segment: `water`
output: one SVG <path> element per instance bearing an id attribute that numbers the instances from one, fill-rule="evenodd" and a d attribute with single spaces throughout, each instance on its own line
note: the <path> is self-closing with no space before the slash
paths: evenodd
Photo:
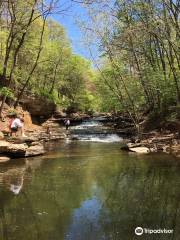
<path id="1" fill-rule="evenodd" d="M 124 140 L 116 134 L 98 134 L 100 135 L 94 134 L 90 134 L 88 135 L 74 135 L 75 137 L 77 136 L 80 141 L 85 141 L 100 142 L 104 142 L 106 143 L 111 142 L 109 143 L 114 142 L 121 142 Z"/>
<path id="2" fill-rule="evenodd" d="M 71 129 L 85 129 L 91 127 L 101 127 L 104 125 L 99 121 L 95 120 L 87 121 L 89 120 L 85 121 L 84 121 L 80 124 L 76 126 L 71 127 Z"/>
<path id="3" fill-rule="evenodd" d="M 122 240 L 145 239 L 159 240 L 180 239 L 180 162 L 171 156 L 162 154 L 142 155 L 131 154 L 121 151 L 119 147 L 119 143 L 105 143 L 74 141 L 76 142 L 56 143 L 56 149 L 45 156 L 28 159 L 13 160 L 9 163 L 0 164 L 0 240 L 8 240 L 107 240 Z M 134 234 L 134 229 L 138 226 L 149 228 L 166 228 L 174 230 L 174 234 L 160 234 L 152 235 L 145 234 L 139 237 Z"/>
<path id="4" fill-rule="evenodd" d="M 74 138 L 79 140 L 82 141 L 102 142 L 122 142 L 123 138 L 117 135 L 119 134 L 114 133 L 114 129 L 111 128 L 106 126 L 96 118 L 92 120 L 90 120 L 84 121 L 80 124 L 76 126 L 71 127 L 71 134 Z"/>

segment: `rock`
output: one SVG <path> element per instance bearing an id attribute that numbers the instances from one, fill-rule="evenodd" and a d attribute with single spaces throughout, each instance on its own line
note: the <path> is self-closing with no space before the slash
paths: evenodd
<path id="1" fill-rule="evenodd" d="M 10 144 L 9 142 L 5 141 L 0 141 L 0 153 L 1 153 L 5 152 Z"/>
<path id="2" fill-rule="evenodd" d="M 56 109 L 54 113 L 54 117 L 58 118 L 62 117 L 63 118 L 67 116 L 68 115 L 56 106 Z"/>
<path id="3" fill-rule="evenodd" d="M 33 142 L 29 145 L 32 146 L 41 146 L 42 144 L 42 142 L 40 140 L 39 142 L 35 141 L 36 142 Z"/>
<path id="4" fill-rule="evenodd" d="M 19 157 L 24 157 L 27 149 L 28 149 L 28 148 L 27 144 L 10 144 L 7 148 L 5 152 L 11 156 L 16 158 Z"/>
<path id="5" fill-rule="evenodd" d="M 10 160 L 10 158 L 5 156 L 0 156 L 0 163 L 2 163 L 6 162 Z"/>
<path id="6" fill-rule="evenodd" d="M 9 139 L 9 142 L 11 142 L 15 144 L 20 144 L 24 143 L 31 144 L 33 142 L 35 142 L 39 140 L 37 137 L 31 136 L 33 137 L 25 137 L 13 138 Z"/>
<path id="7" fill-rule="evenodd" d="M 44 98 L 40 98 L 29 96 L 26 95 L 25 97 L 21 99 L 21 103 L 30 113 L 33 117 L 38 117 L 47 118 L 51 116 L 55 111 L 56 109 L 56 105 L 51 101 Z"/>
<path id="8" fill-rule="evenodd" d="M 142 144 L 140 143 L 127 143 L 128 148 L 134 148 L 142 146 Z"/>
<path id="9" fill-rule="evenodd" d="M 150 153 L 150 149 L 146 147 L 132 147 L 134 148 L 129 148 L 130 151 L 142 154 L 145 154 Z"/>
<path id="10" fill-rule="evenodd" d="M 39 155 L 43 155 L 45 152 L 44 146 L 42 145 L 34 145 L 36 146 L 32 146 L 27 149 L 25 155 L 25 157 L 35 156 Z"/>
<path id="11" fill-rule="evenodd" d="M 171 152 L 174 156 L 179 157 L 180 157 L 180 144 L 179 144 L 172 146 L 170 149 L 170 154 Z"/>
<path id="12" fill-rule="evenodd" d="M 79 140 L 79 138 L 75 136 L 74 136 L 69 139 L 73 140 Z"/>
<path id="13" fill-rule="evenodd" d="M 143 145 L 140 143 L 131 143 L 123 142 L 121 145 L 121 149 L 124 150 L 129 150 L 131 148 L 140 147 Z"/>
<path id="14" fill-rule="evenodd" d="M 156 138 L 150 140 L 154 143 L 171 143 L 174 138 L 174 135 L 173 134 L 169 135 L 160 137 L 156 137 Z"/>
<path id="15" fill-rule="evenodd" d="M 77 112 L 73 113 L 71 113 L 70 116 L 70 120 L 73 121 L 77 121 L 75 120 L 79 121 L 78 120 L 88 119 L 90 116 L 88 114 Z"/>
<path id="16" fill-rule="evenodd" d="M 4 135 L 3 132 L 0 131 L 0 140 L 4 139 Z"/>
<path id="17" fill-rule="evenodd" d="M 0 141 L 0 153 L 4 153 L 14 158 L 23 157 L 28 157 L 32 156 L 41 155 L 45 153 L 44 146 L 39 142 L 32 146 L 32 144 L 29 148 L 28 145 L 26 143 L 16 144 L 11 143 L 4 141 Z"/>
<path id="18" fill-rule="evenodd" d="M 147 147 L 142 146 L 142 143 L 135 143 L 137 144 L 131 143 L 125 143 L 124 141 L 124 143 L 121 147 L 122 150 L 125 150 L 133 152 L 145 154 L 148 153 L 152 151 L 154 152 L 154 150 Z"/>
<path id="19" fill-rule="evenodd" d="M 127 143 L 123 142 L 122 142 L 120 147 L 122 151 L 123 150 L 127 150 L 128 152 L 129 148 L 128 146 Z"/>

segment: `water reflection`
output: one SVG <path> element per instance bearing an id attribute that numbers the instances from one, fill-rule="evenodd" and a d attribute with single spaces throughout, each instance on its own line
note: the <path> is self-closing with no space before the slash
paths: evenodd
<path id="1" fill-rule="evenodd" d="M 34 239 L 53 240 L 97 240 L 103 239 L 112 240 L 120 239 L 125 240 L 139 239 L 135 236 L 134 231 L 135 227 L 139 226 L 149 228 L 163 228 L 174 229 L 174 234 L 169 235 L 161 234 L 157 236 L 153 235 L 142 235 L 140 239 L 180 239 L 180 211 L 179 207 L 180 199 L 180 191 L 179 187 L 180 179 L 180 163 L 175 159 L 166 155 L 154 155 L 138 156 L 134 154 L 129 155 L 119 150 L 119 144 L 89 143 L 72 142 L 61 145 L 59 150 L 44 157 L 40 157 L 18 163 L 8 164 L 0 167 L 0 239 L 11 239 L 15 240 L 23 239 L 30 240 Z"/>
<path id="2" fill-rule="evenodd" d="M 103 232 L 103 227 L 100 223 L 101 203 L 98 199 L 94 197 L 94 198 L 86 200 L 81 204 L 80 208 L 74 210 L 74 212 L 72 218 L 72 222 L 69 227 L 66 236 L 65 235 L 65 240 L 83 240 L 88 238 L 89 239 L 97 239 L 98 236 L 102 237 L 104 235 Z M 100 238 L 103 239 L 105 238 Z"/>

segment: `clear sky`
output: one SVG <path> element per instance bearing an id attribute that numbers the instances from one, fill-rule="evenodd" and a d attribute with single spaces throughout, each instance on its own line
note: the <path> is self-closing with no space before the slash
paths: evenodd
<path id="1" fill-rule="evenodd" d="M 76 3 L 72 3 L 72 1 L 70 0 L 66 0 L 63 5 L 61 0 L 59 4 L 60 6 L 59 10 L 61 11 L 63 9 L 65 10 L 61 13 L 53 13 L 51 17 L 57 21 L 62 25 L 64 26 L 67 32 L 67 34 L 72 44 L 73 52 L 91 60 L 90 54 L 88 48 L 83 44 L 84 38 L 83 39 L 83 34 L 78 26 L 77 22 L 77 18 L 83 21 L 87 21 L 88 19 L 86 9 L 83 8 L 81 4 Z M 93 47 L 93 51 L 97 51 L 98 47 Z"/>

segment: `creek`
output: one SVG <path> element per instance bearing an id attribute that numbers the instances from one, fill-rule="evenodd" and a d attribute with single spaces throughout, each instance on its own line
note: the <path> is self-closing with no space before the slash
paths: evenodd
<path id="1" fill-rule="evenodd" d="M 0 240 L 7 240 L 127 240 L 138 239 L 133 230 L 137 227 L 153 229 L 174 229 L 173 234 L 144 234 L 139 239 L 166 239 L 180 239 L 180 210 L 179 206 L 180 200 L 180 162 L 172 156 L 160 153 L 156 154 L 140 155 L 120 151 L 120 144 L 122 138 L 103 125 L 101 121 L 85 121 L 77 126 L 71 127 L 71 131 L 80 141 L 54 142 L 48 146 L 49 151 L 47 155 L 28 159 L 17 159 L 0 165 Z"/>

